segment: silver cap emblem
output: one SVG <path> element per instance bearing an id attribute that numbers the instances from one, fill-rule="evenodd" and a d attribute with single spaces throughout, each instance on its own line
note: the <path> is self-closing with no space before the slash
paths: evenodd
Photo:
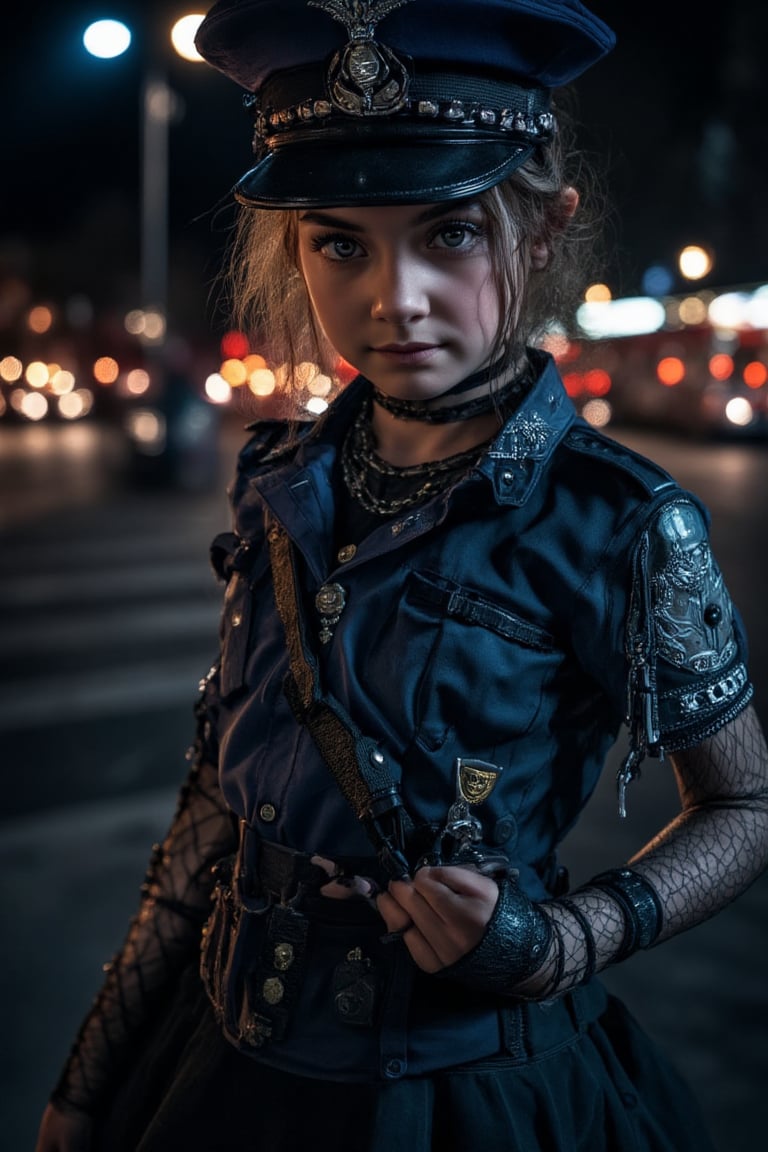
<path id="1" fill-rule="evenodd" d="M 391 12 L 412 0 L 308 0 L 309 6 L 318 8 L 344 25 L 350 38 L 347 44 L 335 53 L 328 68 L 326 79 L 329 99 L 335 108 L 349 115 L 364 117 L 390 115 L 402 109 L 407 103 L 410 78 L 405 64 L 385 45 L 374 40 L 374 26 Z"/>

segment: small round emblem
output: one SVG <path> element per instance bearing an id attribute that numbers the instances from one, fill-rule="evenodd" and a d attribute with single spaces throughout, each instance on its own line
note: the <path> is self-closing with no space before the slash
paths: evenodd
<path id="1" fill-rule="evenodd" d="M 717 626 L 720 622 L 722 618 L 722 611 L 719 605 L 712 603 L 707 606 L 704 611 L 704 622 L 711 627 Z"/>
<path id="2" fill-rule="evenodd" d="M 269 977 L 264 982 L 262 989 L 262 994 L 264 999 L 268 1004 L 273 1005 L 278 1003 L 282 1000 L 284 993 L 284 986 L 282 980 L 277 977 Z"/>
<path id="3" fill-rule="evenodd" d="M 345 592 L 341 585 L 334 583 L 323 585 L 316 595 L 315 602 L 318 612 L 325 616 L 335 616 L 341 613 L 346 603 Z"/>
<path id="4" fill-rule="evenodd" d="M 278 970 L 283 971 L 287 970 L 293 962 L 294 956 L 294 950 L 291 944 L 287 942 L 280 942 L 275 946 L 274 953 L 274 965 Z"/>

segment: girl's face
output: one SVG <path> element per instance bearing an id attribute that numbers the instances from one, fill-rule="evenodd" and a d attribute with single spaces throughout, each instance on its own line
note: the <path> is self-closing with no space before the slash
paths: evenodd
<path id="1" fill-rule="evenodd" d="M 298 260 L 316 318 L 337 353 L 384 392 L 398 398 L 424 399 L 441 394 L 489 362 L 500 321 L 499 295 L 493 279 L 485 213 L 479 201 L 464 201 L 452 204 L 355 207 L 298 210 Z"/>

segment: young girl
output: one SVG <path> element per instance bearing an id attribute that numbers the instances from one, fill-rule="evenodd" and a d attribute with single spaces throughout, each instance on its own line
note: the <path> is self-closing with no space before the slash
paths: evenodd
<path id="1" fill-rule="evenodd" d="M 76 1041 L 42 1122 L 37 1152 L 83 1149 L 296 1152 L 307 1144 L 336 1152 L 568 1150 L 703 1152 L 712 1147 L 685 1084 L 595 974 L 710 917 L 756 879 L 768 859 L 768 751 L 752 705 L 743 631 L 708 543 L 706 510 L 663 471 L 578 420 L 540 336 L 556 318 L 566 322 L 586 239 L 558 92 L 613 46 L 612 33 L 575 0 L 243 0 L 220 0 L 200 27 L 200 52 L 253 96 L 256 163 L 235 188 L 242 209 L 231 261 L 237 321 L 293 380 L 304 361 L 357 373 L 316 422 L 300 411 L 254 425 L 232 486 L 233 528 L 213 541 L 212 562 L 225 584 L 220 657 L 202 684 L 192 768 L 168 836 L 151 863 L 139 911 Z M 624 720 L 631 747 L 618 781 L 620 810 L 642 757 L 667 755 L 679 783 L 681 814 L 629 860 L 572 892 L 555 852 L 591 794 Z"/>

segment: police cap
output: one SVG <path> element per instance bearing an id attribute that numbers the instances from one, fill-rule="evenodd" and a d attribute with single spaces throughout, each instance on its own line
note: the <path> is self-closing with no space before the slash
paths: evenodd
<path id="1" fill-rule="evenodd" d="M 254 117 L 254 166 L 236 183 L 235 196 L 242 202 L 269 208 L 356 204 L 426 203 L 475 195 L 504 179 L 551 139 L 557 127 L 550 106 L 551 90 L 570 83 L 614 47 L 614 33 L 577 0 L 218 0 L 198 28 L 196 45 L 203 58 L 241 87 Z"/>

